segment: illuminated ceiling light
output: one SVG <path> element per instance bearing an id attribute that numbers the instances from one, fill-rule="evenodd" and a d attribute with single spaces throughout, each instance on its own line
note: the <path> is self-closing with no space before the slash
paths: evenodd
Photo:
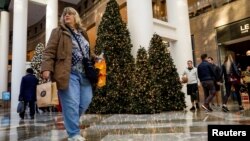
<path id="1" fill-rule="evenodd" d="M 246 53 L 247 56 L 250 56 L 250 51 L 249 49 Z"/>

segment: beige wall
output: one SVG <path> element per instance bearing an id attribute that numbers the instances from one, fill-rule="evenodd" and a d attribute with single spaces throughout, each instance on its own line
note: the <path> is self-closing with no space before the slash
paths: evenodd
<path id="1" fill-rule="evenodd" d="M 218 57 L 218 47 L 216 41 L 216 33 L 215 28 L 224 25 L 240 20 L 245 18 L 250 17 L 250 7 L 249 0 L 240 0 L 233 2 L 211 11 L 190 19 L 191 34 L 194 35 L 195 55 L 196 63 L 196 67 L 200 62 L 200 55 L 204 53 L 207 53 L 208 55 L 213 57 L 216 63 L 219 63 Z"/>

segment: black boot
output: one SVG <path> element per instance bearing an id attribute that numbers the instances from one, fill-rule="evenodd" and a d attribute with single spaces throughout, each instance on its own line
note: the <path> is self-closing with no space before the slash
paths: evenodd
<path id="1" fill-rule="evenodd" d="M 200 109 L 199 105 L 200 104 L 196 103 L 196 109 Z"/>
<path id="2" fill-rule="evenodd" d="M 195 110 L 195 107 L 193 105 L 190 110 L 193 111 L 191 110 Z"/>

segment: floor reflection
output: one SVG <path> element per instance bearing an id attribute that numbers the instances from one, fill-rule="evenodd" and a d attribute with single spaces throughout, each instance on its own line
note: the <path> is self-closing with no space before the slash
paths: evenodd
<path id="1" fill-rule="evenodd" d="M 136 115 L 126 114 L 102 115 L 88 114 L 81 117 L 81 134 L 86 137 L 88 141 L 207 141 L 207 125 L 212 124 L 239 124 L 250 125 L 250 115 L 249 104 L 245 104 L 245 111 L 241 112 L 237 110 L 237 105 L 233 104 L 228 108 L 233 109 L 228 113 L 222 112 L 220 108 L 214 106 L 214 111 L 210 113 L 207 113 L 202 110 L 190 112 L 190 111 L 166 112 L 157 114 L 146 114 Z M 0 140 L 3 141 L 46 141 L 67 141 L 67 135 L 64 126 L 63 119 L 61 113 L 47 113 L 37 114 L 34 120 L 28 119 L 20 120 L 18 114 L 5 111 L 0 111 L 0 118 L 1 122 L 0 133 Z"/>

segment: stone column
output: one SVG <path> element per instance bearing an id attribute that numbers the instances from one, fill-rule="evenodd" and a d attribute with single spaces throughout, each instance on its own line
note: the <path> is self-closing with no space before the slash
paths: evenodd
<path id="1" fill-rule="evenodd" d="M 181 75 L 186 67 L 187 67 L 187 60 L 193 60 L 192 49 L 191 39 L 190 26 L 188 10 L 188 5 L 187 0 L 167 0 L 167 10 L 168 22 L 176 26 L 177 37 L 177 41 L 173 42 L 170 43 L 170 52 L 173 59 L 177 68 L 178 73 Z M 187 106 L 191 106 L 190 97 L 186 96 L 186 100 Z M 187 93 L 186 92 L 186 88 L 184 85 L 183 90 L 183 92 Z"/>
<path id="2" fill-rule="evenodd" d="M 25 75 L 26 65 L 27 44 L 27 26 L 28 4 L 28 0 L 14 0 L 14 4 L 13 23 L 13 37 L 12 56 L 12 69 L 11 76 L 12 74 L 11 81 L 11 113 L 15 112 L 16 114 L 16 108 L 17 108 L 19 92 L 20 88 L 21 78 Z"/>
<path id="3" fill-rule="evenodd" d="M 45 39 L 46 37 L 45 43 L 45 47 L 49 39 L 51 32 L 53 29 L 54 28 L 58 26 L 58 0 L 49 0 L 47 1 L 46 14 L 46 34 Z"/>
<path id="4" fill-rule="evenodd" d="M 141 46 L 146 48 L 144 49 L 148 49 L 150 41 L 153 35 L 153 21 L 152 4 L 152 0 L 127 0 L 127 6 L 128 24 L 128 28 L 130 32 L 132 44 L 133 44 L 132 53 L 134 57 L 137 55 L 137 51 L 140 47 Z"/>
<path id="5" fill-rule="evenodd" d="M 8 83 L 8 64 L 9 40 L 9 23 L 10 25 L 9 18 L 9 12 L 5 11 L 1 11 L 0 30 L 0 64 L 1 68 L 0 69 L 0 82 L 1 80 L 0 87 L 0 93 L 1 95 L 3 91 L 7 91 Z M 2 96 L 1 97 L 2 99 Z"/>
<path id="6" fill-rule="evenodd" d="M 167 0 L 167 4 L 168 22 L 176 26 L 177 30 L 177 41 L 173 43 L 172 44 L 171 50 L 172 56 L 176 65 L 178 69 L 179 73 L 183 72 L 184 68 L 186 68 L 182 66 L 187 66 L 186 62 L 188 61 L 186 60 L 193 60 L 192 49 L 191 39 L 190 26 L 189 20 L 188 7 L 187 0 L 174 0 L 176 1 L 171 0 Z M 181 54 L 181 58 L 180 56 Z"/>

